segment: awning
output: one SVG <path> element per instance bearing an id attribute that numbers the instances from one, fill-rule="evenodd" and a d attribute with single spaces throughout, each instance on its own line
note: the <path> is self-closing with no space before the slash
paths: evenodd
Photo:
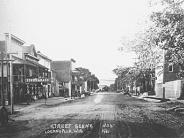
<path id="1" fill-rule="evenodd" d="M 49 69 L 44 66 L 38 63 L 31 61 L 27 60 L 23 62 L 25 63 L 24 64 L 30 65 L 43 68 L 45 69 Z"/>
<path id="2" fill-rule="evenodd" d="M 35 62 L 28 60 L 24 60 L 15 56 L 12 57 L 15 58 L 19 60 L 21 62 L 12 62 L 15 64 L 25 64 L 37 67 L 42 67 L 40 68 L 49 69 L 44 66 L 36 62 Z M 15 61 L 16 61 L 16 60 L 15 59 Z"/>

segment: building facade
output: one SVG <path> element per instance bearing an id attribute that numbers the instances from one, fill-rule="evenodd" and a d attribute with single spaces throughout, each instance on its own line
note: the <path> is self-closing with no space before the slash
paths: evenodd
<path id="1" fill-rule="evenodd" d="M 178 78 L 178 76 L 177 75 L 181 68 L 178 65 L 169 63 L 168 60 L 169 60 L 167 55 L 169 54 L 167 52 L 163 52 L 163 57 L 162 62 L 160 62 L 159 66 L 158 64 L 155 70 L 155 88 L 156 96 L 161 98 L 165 97 L 166 98 L 176 99 L 181 97 L 184 93 L 184 79 Z M 164 88 L 165 90 L 162 89 Z"/>
<path id="2" fill-rule="evenodd" d="M 56 80 L 58 81 L 59 85 L 59 95 L 61 96 L 68 97 L 72 97 L 73 93 L 80 87 L 77 87 L 77 81 L 75 76 L 76 74 L 76 72 L 74 72 L 75 67 L 74 62 L 75 64 L 75 60 L 71 59 L 72 60 L 62 61 L 53 61 L 52 64 L 52 68 L 56 73 Z"/>
<path id="3" fill-rule="evenodd" d="M 29 93 L 30 96 L 35 99 L 39 98 L 46 97 L 46 91 L 44 87 L 46 85 L 50 82 L 49 71 L 48 73 L 48 68 L 40 64 L 39 65 L 37 54 L 34 45 L 25 46 L 25 42 L 19 38 L 11 34 L 7 33 L 4 35 L 4 39 L 1 42 L 1 52 L 3 52 L 5 62 L 3 62 L 3 68 L 0 72 L 3 72 L 3 77 L 1 74 L 1 79 L 3 80 L 1 84 L 1 89 L 3 88 L 3 90 L 1 90 L 1 94 L 2 99 L 8 103 L 6 104 L 10 104 L 11 90 L 11 88 L 13 92 L 14 102 L 17 103 L 26 101 L 26 93 Z"/>
<path id="4" fill-rule="evenodd" d="M 47 85 L 45 86 L 46 88 L 45 87 L 46 91 L 48 97 L 52 96 L 53 91 L 52 93 L 51 83 L 52 73 L 51 68 L 51 64 L 52 60 L 45 55 L 43 54 L 39 51 L 37 53 L 38 60 L 39 59 L 38 63 L 43 66 L 47 68 L 48 70 L 48 76 L 49 80 Z"/>

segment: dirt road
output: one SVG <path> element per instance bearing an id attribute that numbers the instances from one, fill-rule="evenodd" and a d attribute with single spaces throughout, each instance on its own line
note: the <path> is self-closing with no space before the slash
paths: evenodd
<path id="1" fill-rule="evenodd" d="M 149 102 L 131 97 L 125 96 L 122 94 L 109 92 L 99 93 L 92 96 L 87 97 L 83 99 L 79 99 L 70 103 L 53 106 L 42 105 L 34 108 L 34 110 L 27 111 L 19 113 L 11 117 L 16 121 L 8 123 L 8 126 L 0 128 L 0 137 L 7 138 L 5 137 L 16 138 L 69 138 L 83 138 L 130 138 L 134 137 L 147 138 L 167 138 L 184 137 L 184 115 L 176 113 L 167 109 L 169 109 L 175 106 L 184 106 L 179 103 L 157 103 Z"/>

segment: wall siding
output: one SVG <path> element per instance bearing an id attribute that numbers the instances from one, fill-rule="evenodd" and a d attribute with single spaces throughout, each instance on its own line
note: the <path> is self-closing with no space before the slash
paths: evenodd
<path id="1" fill-rule="evenodd" d="M 167 82 L 165 84 L 165 89 L 166 93 L 165 94 L 166 98 L 174 98 L 175 99 L 180 97 L 181 91 L 181 80 L 177 80 L 173 81 Z"/>
<path id="2" fill-rule="evenodd" d="M 155 89 L 156 97 L 162 98 L 163 96 L 163 92 L 162 83 L 155 83 Z"/>

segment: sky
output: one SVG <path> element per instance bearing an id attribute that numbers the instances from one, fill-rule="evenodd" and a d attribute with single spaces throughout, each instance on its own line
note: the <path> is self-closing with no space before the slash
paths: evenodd
<path id="1" fill-rule="evenodd" d="M 22 39 L 29 44 L 34 44 L 37 51 L 40 51 L 53 60 L 68 60 L 72 58 L 76 60 L 76 67 L 81 67 L 87 68 L 101 80 L 112 80 L 116 77 L 113 73 L 112 70 L 118 66 L 131 66 L 134 60 L 134 55 L 126 51 L 117 51 L 122 45 L 124 38 L 132 38 L 136 32 L 140 31 L 144 24 L 145 19 L 149 10 L 147 0 L 95 0 L 0 0 L 0 33 L 4 33 L 9 32 Z"/>

